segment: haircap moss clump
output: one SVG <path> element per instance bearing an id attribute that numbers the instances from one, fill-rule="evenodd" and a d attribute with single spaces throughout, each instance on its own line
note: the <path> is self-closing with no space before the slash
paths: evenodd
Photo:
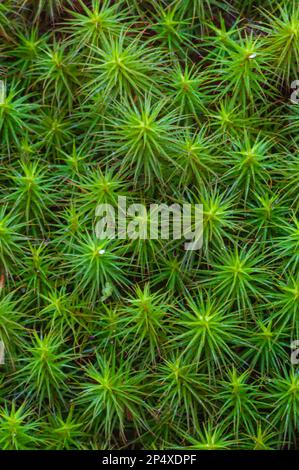
<path id="1" fill-rule="evenodd" d="M 209 0 L 150 1 L 102 0 L 3 0 L 0 4 L 0 195 L 0 449 L 70 449 L 289 449 L 298 446 L 299 404 L 299 257 L 299 141 L 298 136 L 299 98 L 293 83 L 299 78 L 299 3 L 294 0 L 219 1 Z M 116 207 L 121 197 L 129 204 L 202 204 L 203 240 L 201 250 L 185 251 L 183 240 L 154 237 L 99 239 L 95 231 L 97 205 L 104 204 Z"/>

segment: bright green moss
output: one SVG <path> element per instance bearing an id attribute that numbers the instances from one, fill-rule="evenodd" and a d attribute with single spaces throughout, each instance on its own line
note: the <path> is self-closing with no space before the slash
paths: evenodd
<path id="1" fill-rule="evenodd" d="M 291 364 L 292 341 L 299 340 L 299 235 L 298 202 L 299 188 L 298 105 L 290 102 L 291 82 L 299 78 L 299 18 L 297 1 L 151 0 L 77 0 L 4 0 L 0 2 L 0 336 L 1 345 L 0 384 L 0 449 L 167 449 L 265 449 L 294 448 L 298 445 L 299 405 L 299 365 Z M 102 202 L 116 207 L 119 196 L 128 198 L 128 203 L 203 204 L 203 248 L 198 251 L 184 251 L 182 240 L 144 239 L 99 240 L 95 236 L 96 206 Z"/>

